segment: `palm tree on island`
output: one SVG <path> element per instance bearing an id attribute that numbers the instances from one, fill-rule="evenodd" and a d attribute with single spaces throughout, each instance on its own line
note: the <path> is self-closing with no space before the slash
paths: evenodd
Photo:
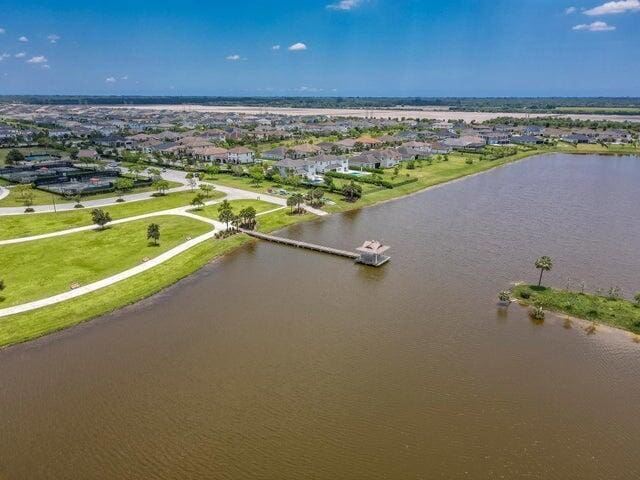
<path id="1" fill-rule="evenodd" d="M 542 278 L 544 271 L 550 271 L 553 266 L 553 260 L 548 256 L 543 256 L 538 258 L 535 263 L 535 267 L 540 270 L 540 274 L 539 278 L 538 287 L 541 287 Z"/>

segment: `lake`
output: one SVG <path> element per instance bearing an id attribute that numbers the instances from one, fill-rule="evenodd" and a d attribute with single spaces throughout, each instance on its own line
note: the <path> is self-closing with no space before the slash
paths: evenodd
<path id="1" fill-rule="evenodd" d="M 555 154 L 530 159 L 388 203 L 292 227 L 282 235 L 351 250 L 370 238 L 390 245 L 391 262 L 379 269 L 357 266 L 347 259 L 266 243 L 252 243 L 159 294 L 136 305 L 41 340 L 0 351 L 0 478 L 166 479 L 183 478 L 250 479 L 384 479 L 456 478 L 639 479 L 640 403 L 640 346 L 625 333 L 604 328 L 589 336 L 579 322 L 566 329 L 562 319 L 549 315 L 543 324 L 533 324 L 522 307 L 497 308 L 497 292 L 517 280 L 536 282 L 535 258 L 549 254 L 555 262 L 544 283 L 590 290 L 620 286 L 629 299 L 640 287 L 640 157 L 577 156 Z"/>

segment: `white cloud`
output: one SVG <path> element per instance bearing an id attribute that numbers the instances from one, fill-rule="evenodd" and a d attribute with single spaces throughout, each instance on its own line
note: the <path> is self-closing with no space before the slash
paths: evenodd
<path id="1" fill-rule="evenodd" d="M 3 28 L 0 28 L 0 34 L 5 34 L 6 32 L 7 31 Z"/>
<path id="2" fill-rule="evenodd" d="M 47 36 L 47 40 L 48 39 L 50 43 L 54 44 L 58 42 L 61 38 L 59 35 L 55 34 L 51 34 Z"/>
<path id="3" fill-rule="evenodd" d="M 349 11 L 354 9 L 358 7 L 364 3 L 364 0 L 341 0 L 335 3 L 327 5 L 326 8 L 332 10 L 345 11 Z"/>
<path id="4" fill-rule="evenodd" d="M 121 79 L 122 80 L 124 81 L 128 80 L 129 77 L 128 74 L 126 74 L 122 76 Z"/>
<path id="5" fill-rule="evenodd" d="M 272 48 L 272 50 L 280 50 L 281 46 L 279 45 L 274 45 L 270 48 Z"/>
<path id="6" fill-rule="evenodd" d="M 295 91 L 300 92 L 315 93 L 324 91 L 324 89 L 315 87 L 303 86 L 300 87 L 295 89 Z"/>
<path id="7" fill-rule="evenodd" d="M 40 56 L 35 56 L 26 61 L 28 62 L 26 63 L 33 64 L 45 64 L 47 63 L 47 59 L 45 56 L 39 55 Z"/>
<path id="8" fill-rule="evenodd" d="M 51 68 L 49 64 L 43 64 L 41 68 L 46 70 L 50 70 Z"/>
<path id="9" fill-rule="evenodd" d="M 577 8 L 573 6 L 572 6 L 565 9 L 565 14 L 570 15 L 577 12 Z"/>
<path id="10" fill-rule="evenodd" d="M 116 81 L 117 81 L 115 77 L 111 76 L 107 78 L 106 78 L 105 82 L 108 83 L 116 83 Z"/>
<path id="11" fill-rule="evenodd" d="M 8 53 L 4 52 L 5 53 L 0 54 L 0 61 L 4 61 L 3 60 L 11 57 Z"/>
<path id="12" fill-rule="evenodd" d="M 303 43 L 299 42 L 288 47 L 288 50 L 291 51 L 302 51 L 307 50 L 307 46 Z"/>
<path id="13" fill-rule="evenodd" d="M 226 60 L 231 61 L 237 61 L 241 59 L 240 55 L 236 54 L 233 54 L 226 57 Z"/>
<path id="14" fill-rule="evenodd" d="M 591 16 L 595 16 L 611 14 L 617 14 L 629 12 L 636 12 L 640 11 L 640 0 L 621 0 L 617 1 L 613 1 L 607 2 L 599 6 L 584 11 L 585 14 Z"/>
<path id="15" fill-rule="evenodd" d="M 14 55 L 15 58 L 24 58 L 26 57 L 26 53 L 24 52 L 19 52 Z"/>
<path id="16" fill-rule="evenodd" d="M 25 43 L 29 41 L 27 37 L 26 36 L 22 36 L 17 39 L 21 42 Z"/>
<path id="17" fill-rule="evenodd" d="M 582 24 L 574 26 L 572 30 L 579 31 L 602 32 L 609 31 L 613 31 L 617 27 L 609 25 L 605 22 L 597 21 L 590 24 Z"/>

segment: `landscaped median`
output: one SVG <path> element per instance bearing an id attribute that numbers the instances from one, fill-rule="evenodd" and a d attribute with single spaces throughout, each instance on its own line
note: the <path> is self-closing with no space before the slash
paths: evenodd
<path id="1" fill-rule="evenodd" d="M 550 311 L 562 313 L 578 318 L 607 325 L 640 334 L 640 305 L 619 297 L 615 292 L 607 296 L 603 296 L 557 289 L 546 287 L 522 284 L 514 286 L 512 290 L 512 295 L 518 302 L 527 306 L 538 306 Z"/>
<path id="2" fill-rule="evenodd" d="M 49 233 L 83 226 L 91 225 L 91 207 L 77 210 L 54 213 L 40 213 L 0 216 L 0 240 L 10 239 Z M 188 205 L 196 195 L 192 192 L 183 191 L 170 193 L 164 196 L 142 200 L 123 203 L 101 208 L 110 215 L 112 220 L 116 220 L 170 209 Z M 206 201 L 222 198 L 224 194 L 213 190 Z"/>

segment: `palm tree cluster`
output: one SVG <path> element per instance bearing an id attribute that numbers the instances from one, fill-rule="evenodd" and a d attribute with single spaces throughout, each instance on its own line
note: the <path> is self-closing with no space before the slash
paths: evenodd
<path id="1" fill-rule="evenodd" d="M 302 205 L 304 202 L 304 196 L 300 193 L 295 193 L 287 198 L 287 204 L 291 209 L 291 213 L 303 213 Z"/>
<path id="2" fill-rule="evenodd" d="M 239 214 L 236 218 L 238 219 L 238 227 L 252 230 L 256 227 L 256 217 L 257 213 L 254 207 L 249 206 L 240 210 Z"/>
<path id="3" fill-rule="evenodd" d="M 320 207 L 324 205 L 324 191 L 318 188 L 308 192 L 305 196 L 305 202 L 313 207 Z"/>

